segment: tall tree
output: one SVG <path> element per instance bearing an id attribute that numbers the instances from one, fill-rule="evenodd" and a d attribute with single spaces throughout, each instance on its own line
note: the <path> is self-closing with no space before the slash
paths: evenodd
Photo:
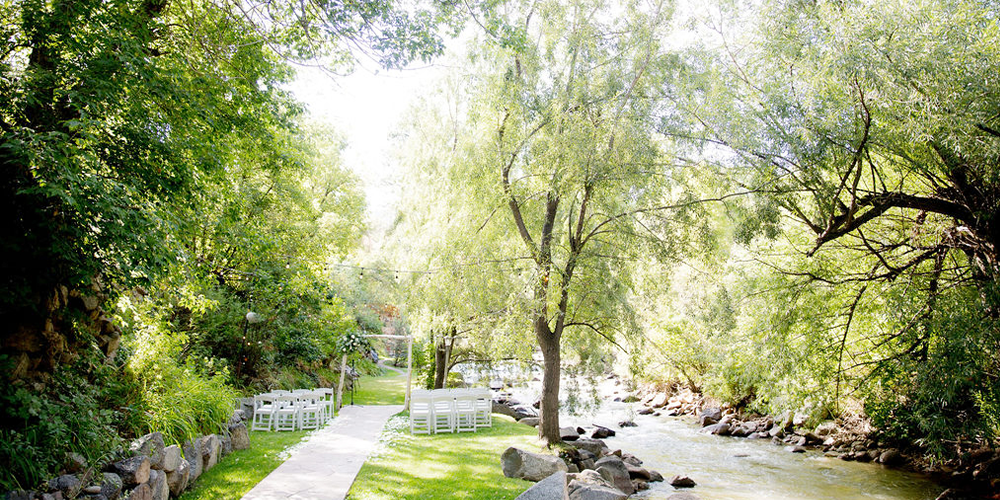
<path id="1" fill-rule="evenodd" d="M 514 5 L 502 16 L 519 36 L 505 36 L 489 23 L 477 56 L 482 58 L 470 111 L 473 140 L 464 162 L 466 194 L 482 205 L 484 217 L 473 222 L 493 234 L 513 259 L 523 259 L 531 265 L 523 272 L 529 288 L 521 308 L 530 323 L 544 359 L 544 370 L 539 435 L 550 442 L 559 442 L 561 346 L 566 330 L 580 329 L 611 339 L 630 330 L 626 299 L 630 259 L 646 239 L 662 242 L 669 219 L 661 216 L 667 208 L 666 177 L 659 168 L 660 151 L 650 132 L 657 106 L 645 96 L 658 80 L 663 59 L 658 45 L 670 12 L 666 4 L 634 2 L 621 11 L 601 2 L 582 1 L 565 3 L 541 2 Z"/>
<path id="2" fill-rule="evenodd" d="M 326 62 L 341 68 L 358 47 L 388 65 L 438 53 L 442 45 L 432 26 L 439 18 L 427 11 L 409 12 L 388 1 L 333 3 L 195 1 L 186 3 L 151 0 L 42 2 L 31 0 L 0 5 L 3 35 L 0 48 L 0 159 L 7 173 L 0 184 L 0 208 L 6 221 L 0 240 L 0 273 L 3 277 L 0 317 L 8 326 L 2 334 L 3 350 L 14 358 L 14 376 L 45 369 L 90 336 L 74 316 L 90 314 L 110 290 L 148 281 L 175 257 L 168 235 L 181 206 L 197 206 L 200 190 L 222 178 L 252 149 L 265 168 L 280 168 L 294 160 L 280 156 L 299 107 L 279 86 L 292 76 L 284 59 Z M 104 321 L 96 333 L 109 333 Z"/>

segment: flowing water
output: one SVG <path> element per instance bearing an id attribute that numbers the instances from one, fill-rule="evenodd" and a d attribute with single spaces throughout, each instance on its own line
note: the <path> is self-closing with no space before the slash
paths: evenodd
<path id="1" fill-rule="evenodd" d="M 588 427 L 596 424 L 615 429 L 617 435 L 605 440 L 610 449 L 620 449 L 643 460 L 643 467 L 658 471 L 668 480 L 675 475 L 688 475 L 698 484 L 690 491 L 705 500 L 932 500 L 945 489 L 925 476 L 884 467 L 879 464 L 852 462 L 824 456 L 822 452 L 813 450 L 804 453 L 793 453 L 766 440 L 724 437 L 701 433 L 693 417 L 662 417 L 635 415 L 642 406 L 637 403 L 611 402 L 608 396 L 615 390 L 611 381 L 604 381 L 596 391 L 571 379 L 563 386 L 562 401 L 574 402 L 563 407 L 577 409 L 576 414 L 560 415 L 561 426 Z M 521 373 L 521 381 L 535 376 L 534 381 L 514 390 L 514 398 L 525 402 L 535 401 L 540 393 L 539 373 Z M 467 382 L 485 385 L 485 379 L 507 378 L 519 370 L 512 365 L 484 376 L 471 369 L 462 370 Z M 649 500 L 663 500 L 678 491 L 666 482 L 650 483 L 650 489 L 631 497 Z M 618 428 L 617 422 L 633 419 L 637 427 Z M 580 392 L 605 395 L 603 397 L 579 397 Z"/>
<path id="2" fill-rule="evenodd" d="M 643 466 L 658 471 L 668 479 L 677 474 L 687 475 L 698 483 L 691 491 L 706 500 L 747 500 L 751 499 L 788 500 L 823 499 L 933 500 L 944 488 L 923 476 L 891 469 L 872 463 L 849 462 L 823 456 L 822 452 L 792 453 L 765 440 L 751 440 L 702 434 L 691 417 L 669 417 L 635 416 L 636 427 L 618 428 L 615 424 L 629 414 L 626 403 L 610 403 L 590 417 L 562 417 L 563 424 L 587 426 L 593 423 L 604 424 L 616 430 L 617 436 L 605 439 L 609 447 L 630 453 L 644 461 Z M 664 500 L 677 490 L 665 482 L 651 484 L 651 489 L 633 498 Z"/>

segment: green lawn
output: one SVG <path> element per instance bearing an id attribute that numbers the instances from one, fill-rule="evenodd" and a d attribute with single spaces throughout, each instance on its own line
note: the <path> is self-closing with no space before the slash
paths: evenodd
<path id="1" fill-rule="evenodd" d="M 377 377 L 365 376 L 356 381 L 356 387 L 354 395 L 354 404 L 359 405 L 403 405 L 407 378 L 406 374 L 399 374 L 389 371 L 386 375 Z M 343 404 L 348 405 L 351 401 L 351 394 L 348 390 L 343 396 Z"/>
<path id="2" fill-rule="evenodd" d="M 308 431 L 278 432 L 255 431 L 250 433 L 250 449 L 236 451 L 222 459 L 216 466 L 201 475 L 189 491 L 181 495 L 180 500 L 196 500 L 239 499 L 287 458 L 281 451 L 302 441 Z"/>
<path id="3" fill-rule="evenodd" d="M 348 500 L 422 500 L 443 499 L 506 500 L 513 499 L 533 484 L 524 480 L 507 478 L 502 473 L 500 455 L 509 445 L 532 451 L 540 451 L 536 429 L 515 422 L 509 417 L 494 415 L 493 427 L 473 433 L 426 435 L 409 435 L 408 420 L 405 413 L 393 417 L 388 424 L 377 454 L 365 463 L 348 495 Z"/>

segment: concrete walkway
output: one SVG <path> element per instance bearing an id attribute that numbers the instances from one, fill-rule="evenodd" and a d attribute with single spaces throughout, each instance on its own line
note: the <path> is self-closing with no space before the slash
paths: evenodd
<path id="1" fill-rule="evenodd" d="M 403 409 L 402 405 L 380 406 L 345 406 L 331 423 L 314 434 L 295 454 L 273 471 L 255 487 L 244 496 L 242 500 L 340 500 L 344 499 L 357 474 L 374 447 L 388 419 Z"/>

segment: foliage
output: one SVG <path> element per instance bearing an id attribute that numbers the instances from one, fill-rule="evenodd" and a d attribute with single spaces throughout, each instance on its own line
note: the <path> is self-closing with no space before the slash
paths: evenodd
<path id="1" fill-rule="evenodd" d="M 243 450 L 236 450 L 213 468 L 204 472 L 192 486 L 179 497 L 184 500 L 232 498 L 240 498 L 248 492 L 286 459 L 287 450 L 308 437 L 308 431 L 295 431 L 291 432 L 250 432 L 250 448 Z"/>
<path id="2" fill-rule="evenodd" d="M 144 407 L 133 398 L 139 384 L 133 378 L 120 376 L 117 366 L 104 363 L 97 352 L 88 352 L 73 363 L 63 365 L 45 382 L 4 384 L 0 392 L 0 417 L 4 425 L 0 433 L 0 490 L 32 489 L 63 466 L 63 458 L 67 452 L 81 453 L 92 464 L 102 462 L 124 446 L 123 436 L 133 435 L 142 425 Z"/>
<path id="3" fill-rule="evenodd" d="M 230 374 L 226 364 L 215 359 L 190 356 L 181 361 L 181 351 L 188 338 L 183 333 L 171 332 L 148 315 L 149 303 L 135 307 L 126 299 L 119 306 L 125 314 L 120 318 L 128 330 L 122 353 L 127 356 L 126 375 L 136 381 L 137 389 L 135 397 L 143 409 L 144 415 L 141 426 L 137 430 L 138 435 L 157 431 L 162 432 L 166 441 L 180 444 L 187 440 L 206 434 L 219 433 L 232 414 L 238 394 L 229 384 Z"/>

